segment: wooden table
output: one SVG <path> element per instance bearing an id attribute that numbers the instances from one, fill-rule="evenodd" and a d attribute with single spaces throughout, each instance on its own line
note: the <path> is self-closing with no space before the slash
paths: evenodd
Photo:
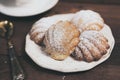
<path id="1" fill-rule="evenodd" d="M 119 52 L 120 46 L 120 1 L 118 0 L 95 0 L 93 2 L 88 0 L 60 0 L 58 4 L 53 8 L 45 13 L 34 16 L 28 17 L 19 17 L 21 18 L 15 17 L 11 17 L 0 13 L 0 21 L 5 20 L 9 20 L 13 22 L 15 27 L 14 37 L 12 39 L 14 42 L 15 47 L 17 54 L 18 57 L 23 67 L 27 77 L 26 78 L 25 80 L 120 80 L 120 50 Z M 90 9 L 99 12 L 102 16 L 107 24 L 109 25 L 112 30 L 115 40 L 115 46 L 112 52 L 112 54 L 108 60 L 96 67 L 88 71 L 83 72 L 69 73 L 62 73 L 46 69 L 40 67 L 35 63 L 32 60 L 26 53 L 25 50 L 25 39 L 26 35 L 29 31 L 31 28 L 32 24 L 38 20 L 39 19 L 45 16 L 48 16 L 56 14 L 66 13 L 75 12 L 83 9 Z M 10 63 L 8 58 L 6 42 L 4 39 L 0 38 L 0 80 L 11 80 L 11 74 L 9 64 Z"/>

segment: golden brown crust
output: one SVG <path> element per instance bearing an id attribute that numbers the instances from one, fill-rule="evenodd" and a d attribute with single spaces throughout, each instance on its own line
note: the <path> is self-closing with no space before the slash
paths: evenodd
<path id="1" fill-rule="evenodd" d="M 46 20 L 40 21 L 36 24 L 34 24 L 29 34 L 30 34 L 30 39 L 34 41 L 36 43 L 40 45 L 41 45 L 41 43 L 45 45 L 45 49 L 46 53 L 47 53 L 54 59 L 59 60 L 63 60 L 69 56 L 73 51 L 75 53 L 71 54 L 78 60 L 84 60 L 88 62 L 93 62 L 91 61 L 99 60 L 102 56 L 106 54 L 110 46 L 109 46 L 107 38 L 105 37 L 100 33 L 99 32 L 104 26 L 104 21 L 100 15 L 96 12 L 89 10 L 81 10 L 81 11 L 76 13 L 74 17 L 72 18 L 71 22 L 69 21 L 60 21 L 57 23 L 51 26 L 48 26 Z M 81 31 L 81 36 L 80 34 Z"/>
<path id="2" fill-rule="evenodd" d="M 71 54 L 75 56 L 73 57 L 78 60 L 82 60 L 81 59 L 86 61 L 89 62 L 95 61 L 100 59 L 102 56 L 106 54 L 109 47 L 108 41 L 106 37 L 104 37 L 101 33 L 97 31 L 92 30 L 90 31 L 85 31 L 82 33 L 81 33 L 80 37 L 80 41 L 77 47 L 76 48 L 74 53 Z M 80 54 L 81 55 L 83 55 L 82 59 L 81 57 Z"/>
<path id="3" fill-rule="evenodd" d="M 66 58 L 72 53 L 79 42 L 79 37 L 80 33 L 78 29 L 75 27 L 77 26 L 75 26 L 68 21 L 64 21 L 64 22 L 62 21 L 60 21 L 54 25 L 51 26 L 45 34 L 44 43 L 46 47 L 45 50 L 48 54 L 49 53 L 52 58 L 58 60 L 64 60 Z"/>
<path id="4" fill-rule="evenodd" d="M 43 19 L 41 19 L 41 20 L 37 22 L 34 24 L 33 25 L 33 26 L 29 33 L 30 37 L 30 39 L 34 41 L 36 44 L 41 45 L 43 41 L 45 34 L 45 33 L 48 29 L 48 28 L 51 26 L 47 25 L 47 21 Z"/>
<path id="5" fill-rule="evenodd" d="M 99 13 L 89 10 L 82 10 L 78 12 L 77 12 L 74 16 L 71 21 L 72 21 L 72 23 L 76 25 L 80 31 L 81 32 L 85 31 L 86 30 L 93 30 L 100 31 L 104 26 L 104 21 L 100 15 L 99 14 Z"/>

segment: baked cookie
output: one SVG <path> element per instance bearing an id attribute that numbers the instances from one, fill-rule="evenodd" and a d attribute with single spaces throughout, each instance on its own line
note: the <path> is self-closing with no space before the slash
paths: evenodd
<path id="1" fill-rule="evenodd" d="M 76 13 L 75 14 L 71 21 L 72 21 L 72 23 L 76 25 L 80 31 L 81 32 L 85 31 L 86 30 L 97 30 L 98 31 L 102 29 L 104 25 L 104 21 L 100 15 L 96 12 L 89 10 L 82 10 Z"/>
<path id="2" fill-rule="evenodd" d="M 75 49 L 75 52 L 73 53 L 72 54 L 75 59 L 80 60 L 84 60 L 88 62 L 99 60 L 102 56 L 106 54 L 108 49 L 109 49 L 110 46 L 109 46 L 107 38 L 103 36 L 103 34 L 97 31 L 91 30 L 87 31 L 83 31 L 85 32 L 81 33 L 80 37 L 80 41 L 78 45 Z"/>
<path id="3" fill-rule="evenodd" d="M 67 21 L 59 21 L 59 22 L 51 26 L 45 34 L 44 42 L 45 46 L 45 52 L 49 54 L 53 59 L 58 60 L 63 60 L 69 56 L 74 50 L 77 45 L 78 45 L 79 41 L 79 37 L 80 33 L 76 26 L 74 26 L 71 22 Z"/>
<path id="4" fill-rule="evenodd" d="M 51 24 L 52 26 L 53 21 L 48 18 L 43 18 L 41 19 L 34 24 L 33 25 L 29 33 L 30 37 L 30 39 L 34 41 L 36 44 L 41 45 L 43 42 L 43 38 L 44 40 L 45 33 L 48 29 L 50 26 Z"/>

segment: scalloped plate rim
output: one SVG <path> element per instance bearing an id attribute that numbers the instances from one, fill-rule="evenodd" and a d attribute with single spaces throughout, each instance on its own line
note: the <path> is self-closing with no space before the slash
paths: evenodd
<path id="1" fill-rule="evenodd" d="M 70 57 L 69 57 L 63 61 L 64 64 L 63 65 L 61 64 L 63 62 L 58 61 L 55 60 L 49 57 L 48 57 L 47 61 L 48 60 L 52 60 L 50 61 L 53 62 L 57 63 L 57 65 L 55 64 L 49 63 L 49 61 L 48 62 L 48 64 L 44 64 L 44 60 L 42 63 L 42 60 L 39 58 L 41 57 L 36 55 L 35 57 L 35 54 L 39 54 L 39 53 L 32 54 L 31 52 L 33 51 L 33 53 L 35 52 L 33 50 L 31 51 L 29 51 L 33 48 L 29 49 L 27 49 L 31 46 L 29 46 L 32 42 L 32 46 L 38 47 L 40 47 L 36 44 L 31 40 L 30 41 L 29 34 L 27 34 L 26 39 L 25 49 L 27 53 L 34 62 L 40 66 L 44 68 L 45 68 L 57 71 L 66 73 L 70 72 L 74 72 L 83 71 L 89 70 L 100 64 L 105 61 L 109 58 L 114 47 L 115 41 L 110 28 L 105 24 L 106 29 L 108 29 L 108 32 L 111 34 L 109 34 L 111 38 L 111 42 L 110 47 L 111 45 L 110 49 L 109 49 L 107 54 L 102 57 L 105 57 L 97 61 L 92 61 L 94 62 L 89 63 L 82 61 L 78 61 L 73 59 Z M 79 63 L 75 65 L 77 66 L 77 65 L 81 67 L 77 67 L 77 69 L 74 65 L 73 67 L 74 64 L 71 64 L 71 63 L 67 66 L 64 62 L 66 61 L 67 64 L 71 59 L 74 61 L 72 62 Z M 58 15 L 52 16 L 50 17 L 55 17 L 66 16 L 70 14 L 65 15 L 67 14 L 63 15 L 65 14 L 60 15 L 61 14 Z M 84 64 L 82 66 L 78 65 L 80 64 Z M 41 61 L 39 61 L 40 59 Z M 85 67 L 84 65 L 85 63 Z M 72 67 L 69 67 L 70 66 Z"/>

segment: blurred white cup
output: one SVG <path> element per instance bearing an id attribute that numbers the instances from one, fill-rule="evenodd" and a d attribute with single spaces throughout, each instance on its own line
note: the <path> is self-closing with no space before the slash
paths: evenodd
<path id="1" fill-rule="evenodd" d="M 0 4 L 7 6 L 21 6 L 26 4 L 30 2 L 32 0 L 0 0 Z"/>

